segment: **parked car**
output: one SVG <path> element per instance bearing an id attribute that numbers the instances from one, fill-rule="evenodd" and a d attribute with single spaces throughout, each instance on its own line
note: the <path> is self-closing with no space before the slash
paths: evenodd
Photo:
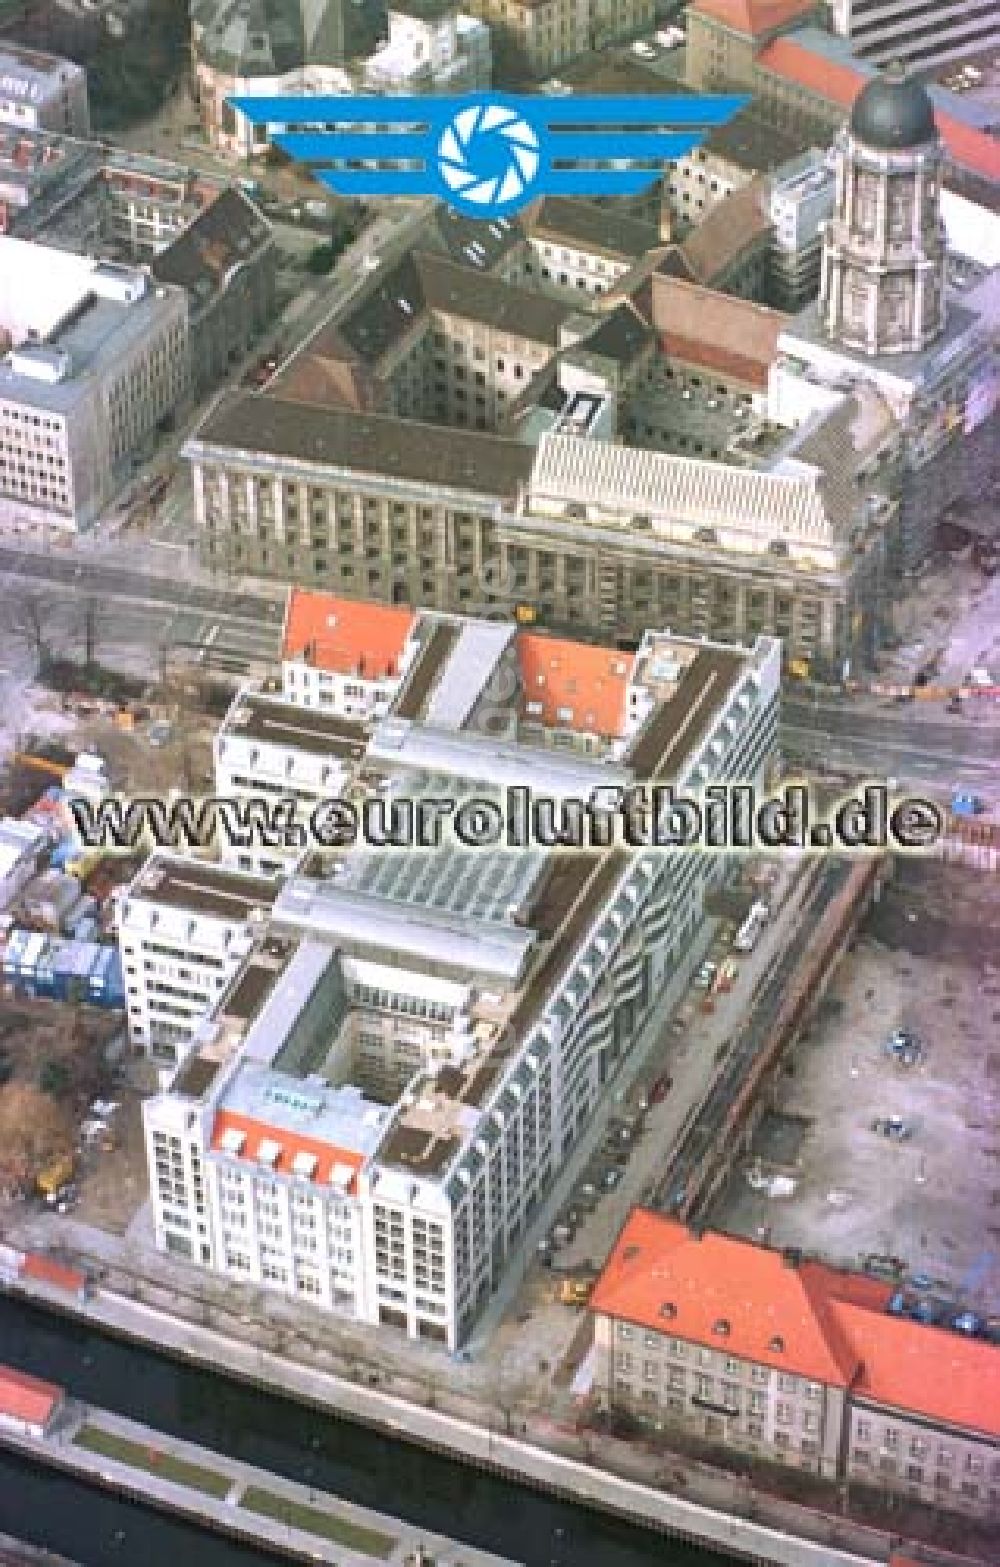
<path id="1" fill-rule="evenodd" d="M 898 1115 L 875 1118 L 872 1124 L 872 1130 L 888 1139 L 896 1141 L 907 1141 L 912 1135 L 912 1127 Z"/>
<path id="2" fill-rule="evenodd" d="M 668 1074 L 664 1073 L 657 1078 L 650 1089 L 649 1096 L 650 1105 L 660 1103 L 666 1096 L 672 1086 L 672 1077 Z"/>

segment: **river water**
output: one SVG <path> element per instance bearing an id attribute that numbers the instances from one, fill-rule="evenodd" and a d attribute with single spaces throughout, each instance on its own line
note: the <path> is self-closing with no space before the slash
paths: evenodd
<path id="1" fill-rule="evenodd" d="M 723 1559 L 535 1493 L 355 1425 L 154 1354 L 8 1296 L 0 1295 L 0 1361 L 63 1385 L 76 1397 L 303 1482 L 536 1567 L 725 1567 Z M 84 1567 L 251 1567 L 274 1560 L 267 1555 L 0 1453 L 0 1530 L 73 1557 Z"/>

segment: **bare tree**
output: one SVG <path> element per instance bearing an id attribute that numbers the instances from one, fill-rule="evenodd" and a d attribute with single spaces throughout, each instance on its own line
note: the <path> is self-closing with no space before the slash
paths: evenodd
<path id="1" fill-rule="evenodd" d="M 4 610 L 4 621 L 5 629 L 24 640 L 34 653 L 40 668 L 44 667 L 51 659 L 51 648 L 48 635 L 48 629 L 52 605 L 46 595 L 29 588 L 16 588 L 5 595 Z"/>
<path id="2" fill-rule="evenodd" d="M 98 601 L 93 598 L 88 598 L 85 603 L 83 611 L 82 624 L 84 643 L 85 668 L 91 670 L 95 662 L 98 634 L 100 607 Z"/>

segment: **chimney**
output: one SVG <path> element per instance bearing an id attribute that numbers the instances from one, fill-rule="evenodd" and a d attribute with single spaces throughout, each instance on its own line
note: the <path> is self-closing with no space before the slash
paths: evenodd
<path id="1" fill-rule="evenodd" d="M 802 1259 L 802 1253 L 800 1249 L 795 1247 L 788 1247 L 783 1249 L 782 1256 L 784 1265 L 792 1270 L 797 1269 Z"/>

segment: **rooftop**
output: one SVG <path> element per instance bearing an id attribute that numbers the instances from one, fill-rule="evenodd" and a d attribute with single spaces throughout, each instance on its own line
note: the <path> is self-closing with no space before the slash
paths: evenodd
<path id="1" fill-rule="evenodd" d="M 650 1210 L 633 1209 L 589 1302 L 592 1311 L 846 1391 L 858 1397 L 960 1428 L 1000 1436 L 1000 1351 L 995 1346 L 887 1313 L 892 1286 L 715 1232 L 700 1233 Z"/>
<path id="2" fill-rule="evenodd" d="M 747 250 L 768 238 L 772 227 L 767 210 L 768 183 L 760 177 L 725 197 L 706 213 L 697 226 L 683 240 L 680 247 L 686 263 L 697 281 L 709 285 L 722 280 L 731 269 L 740 262 Z"/>
<path id="3" fill-rule="evenodd" d="M 258 693 L 244 692 L 236 698 L 220 731 L 220 737 L 240 738 L 306 752 L 320 757 L 337 758 L 360 762 L 364 754 L 366 731 L 363 725 L 320 710 L 311 709 Z"/>
<path id="4" fill-rule="evenodd" d="M 335 1088 L 313 1079 L 302 1080 L 249 1063 L 242 1063 L 227 1087 L 215 1114 L 211 1146 L 215 1153 L 258 1163 L 271 1172 L 354 1191 L 357 1172 L 377 1147 L 387 1116 L 385 1109 L 366 1099 L 361 1090 L 351 1086 Z"/>
<path id="5" fill-rule="evenodd" d="M 17 45 L 5 38 L 0 45 L 0 93 L 13 98 L 40 104 L 60 90 L 65 82 L 83 75 L 83 67 L 68 59 Z"/>
<path id="6" fill-rule="evenodd" d="M 331 673 L 356 675 L 370 680 L 397 676 L 404 651 L 417 626 L 417 616 L 413 610 L 339 598 L 329 594 L 292 587 L 287 601 L 282 653 L 283 660 L 304 660 L 312 667 Z M 359 726 L 339 721 L 345 730 L 340 739 L 356 741 L 361 733 Z"/>
<path id="7" fill-rule="evenodd" d="M 240 191 L 229 187 L 204 207 L 182 233 L 153 259 L 150 265 L 152 275 L 163 282 L 185 287 L 199 302 L 226 287 L 234 270 L 251 259 L 271 238 L 270 226 L 250 200 Z"/>
<path id="8" fill-rule="evenodd" d="M 651 323 L 660 336 L 661 347 L 668 357 L 697 365 L 740 380 L 763 392 L 767 387 L 769 373 L 778 356 L 778 338 L 792 318 L 762 305 L 657 272 L 651 277 Z"/>
<path id="9" fill-rule="evenodd" d="M 814 0 L 695 0 L 691 7 L 694 12 L 712 18 L 732 30 L 758 37 L 770 31 L 786 27 L 812 14 L 815 9 Z"/>
<path id="10" fill-rule="evenodd" d="M 46 1425 L 64 1396 L 63 1389 L 58 1386 L 9 1367 L 0 1366 L 0 1418 L 5 1417 L 31 1425 Z"/>
<path id="11" fill-rule="evenodd" d="M 581 247 L 612 258 L 628 262 L 639 258 L 660 243 L 656 227 L 582 199 L 550 196 L 543 198 L 528 208 L 522 221 L 530 236 L 576 243 Z"/>
<path id="12" fill-rule="evenodd" d="M 522 684 L 522 716 L 530 722 L 618 739 L 624 732 L 628 684 L 635 661 L 631 654 L 534 633 L 520 632 L 515 643 Z"/>
<path id="13" fill-rule="evenodd" d="M 311 469 L 342 470 L 369 475 L 381 482 L 401 479 L 447 490 L 462 489 L 493 498 L 513 499 L 529 475 L 534 454 L 530 445 L 484 432 L 455 429 L 341 408 L 325 408 L 246 391 L 223 396 L 197 430 L 186 448 L 188 455 L 203 448 L 233 449 L 267 458 L 281 457 Z"/>
<path id="14" fill-rule="evenodd" d="M 275 883 L 246 873 L 225 869 L 191 857 L 157 853 L 151 856 L 129 887 L 128 896 L 150 900 L 160 905 L 220 919 L 244 922 L 256 911 L 269 911 L 276 897 Z"/>
<path id="15" fill-rule="evenodd" d="M 751 174 L 771 172 L 778 169 L 814 145 L 815 138 L 796 129 L 794 125 L 777 126 L 763 117 L 752 102 L 727 121 L 709 131 L 703 144 L 704 154 L 715 156 Z"/>
<path id="16" fill-rule="evenodd" d="M 858 62 L 849 63 L 831 46 L 838 42 L 818 28 L 799 28 L 791 35 L 775 39 L 758 55 L 757 67 L 794 82 L 828 102 L 838 105 L 846 112 L 851 109 L 863 86 L 875 73 Z M 1000 180 L 1000 141 L 938 107 L 935 120 L 951 157 L 959 167 L 994 181 Z"/>

